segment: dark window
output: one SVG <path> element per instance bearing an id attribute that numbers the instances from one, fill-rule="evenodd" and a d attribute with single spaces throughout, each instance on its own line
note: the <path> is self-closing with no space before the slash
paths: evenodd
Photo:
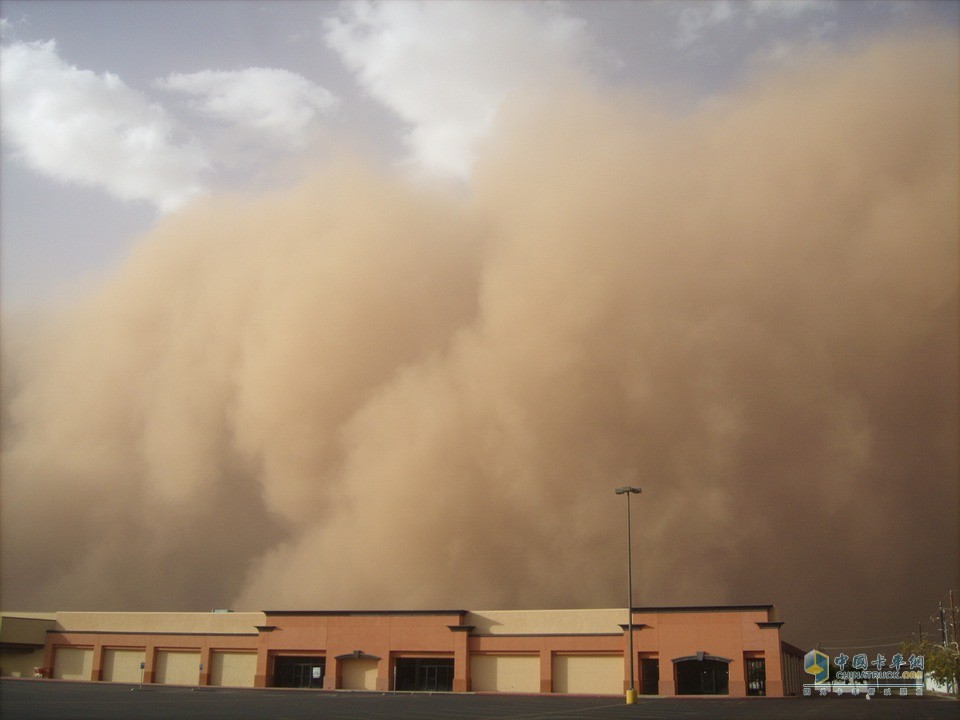
<path id="1" fill-rule="evenodd" d="M 395 668 L 395 690 L 402 691 L 436 691 L 447 692 L 452 691 L 454 668 L 454 660 L 450 658 L 397 658 Z"/>
<path id="2" fill-rule="evenodd" d="M 275 659 L 274 678 L 274 687 L 302 688 L 322 688 L 325 671 L 325 657 L 304 657 L 280 656 Z"/>
<path id="3" fill-rule="evenodd" d="M 659 659 L 642 658 L 641 661 L 641 693 L 645 695 L 657 695 L 659 691 L 658 687 L 659 683 Z"/>
<path id="4" fill-rule="evenodd" d="M 753 696 L 765 696 L 765 660 L 762 658 L 749 658 L 746 660 L 747 678 L 747 694 Z"/>
<path id="5" fill-rule="evenodd" d="M 677 695 L 722 694 L 728 694 L 728 663 L 716 660 L 705 659 L 703 660 L 686 660 L 675 663 Z"/>

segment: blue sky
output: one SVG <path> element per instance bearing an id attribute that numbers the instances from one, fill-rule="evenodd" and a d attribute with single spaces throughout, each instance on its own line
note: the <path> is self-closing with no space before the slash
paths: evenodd
<path id="1" fill-rule="evenodd" d="M 815 44 L 840 47 L 866 35 L 922 22 L 958 24 L 960 4 L 953 2 L 814 2 L 803 0 L 751 2 L 368 3 L 364 2 L 2 2 L 2 127 L 2 283 L 1 297 L 5 311 L 54 304 L 74 296 L 113 268 L 159 218 L 206 192 L 288 184 L 335 147 L 346 145 L 377 163 L 417 177 L 464 186 L 470 179 L 474 143 L 483 137 L 506 93 L 536 91 L 573 74 L 586 74 L 602 85 L 636 90 L 679 115 L 734 87 L 757 68 L 789 63 L 799 49 Z"/>

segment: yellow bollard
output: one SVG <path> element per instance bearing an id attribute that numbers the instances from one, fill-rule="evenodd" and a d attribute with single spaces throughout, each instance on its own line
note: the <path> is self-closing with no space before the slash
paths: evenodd
<path id="1" fill-rule="evenodd" d="M 633 689 L 627 689 L 625 697 L 626 704 L 635 704 L 636 700 L 636 691 Z"/>

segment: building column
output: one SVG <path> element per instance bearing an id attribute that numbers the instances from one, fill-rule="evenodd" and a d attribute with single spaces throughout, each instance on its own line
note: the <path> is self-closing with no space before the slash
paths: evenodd
<path id="1" fill-rule="evenodd" d="M 200 665 L 199 686 L 208 686 L 210 682 L 212 651 L 209 644 L 205 644 L 201 649 L 200 660 Z"/>
<path id="2" fill-rule="evenodd" d="M 142 682 L 145 684 L 151 684 L 154 682 L 155 670 L 155 662 L 156 650 L 154 644 L 147 644 L 144 653 L 144 669 L 142 675 Z"/>
<path id="3" fill-rule="evenodd" d="M 676 696 L 676 681 L 675 683 L 676 664 L 670 659 L 661 656 L 659 670 L 658 695 L 663 696 Z"/>
<path id="4" fill-rule="evenodd" d="M 335 657 L 333 653 L 328 652 L 326 656 L 326 663 L 323 687 L 326 690 L 332 690 L 339 689 L 342 684 L 342 663 Z"/>
<path id="5" fill-rule="evenodd" d="M 277 627 L 272 625 L 264 625 L 262 626 L 255 626 L 258 632 L 257 651 L 257 662 L 256 673 L 254 679 L 254 687 L 267 687 L 273 684 L 269 677 L 271 670 L 270 646 L 271 634 Z"/>
<path id="6" fill-rule="evenodd" d="M 452 686 L 453 692 L 469 692 L 471 688 L 469 642 L 469 635 L 475 626 L 447 626 L 454 634 L 454 676 Z"/>
<path id="7" fill-rule="evenodd" d="M 102 680 L 103 664 L 103 647 L 102 643 L 98 642 L 94 645 L 93 652 L 92 667 L 90 681 L 98 681 Z"/>
<path id="8" fill-rule="evenodd" d="M 391 673 L 394 659 L 391 652 L 388 650 L 380 653 L 380 659 L 377 664 L 377 675 L 375 687 L 378 692 L 385 692 L 391 690 Z"/>
<path id="9" fill-rule="evenodd" d="M 52 678 L 53 674 L 53 667 L 55 651 L 55 647 L 49 638 L 47 637 L 44 649 L 44 655 L 42 663 L 42 673 L 44 678 Z"/>
<path id="10" fill-rule="evenodd" d="M 783 671 L 781 657 L 782 651 L 780 633 L 781 622 L 771 621 L 763 623 L 757 623 L 761 630 L 765 663 L 766 693 L 767 697 L 784 697 Z"/>
<path id="11" fill-rule="evenodd" d="M 541 648 L 539 657 L 540 659 L 540 693 L 553 693 L 552 672 L 553 651 L 549 648 Z"/>
<path id="12" fill-rule="evenodd" d="M 257 654 L 257 663 L 254 680 L 254 687 L 267 687 L 268 666 L 269 652 L 265 646 L 261 645 L 258 649 Z"/>

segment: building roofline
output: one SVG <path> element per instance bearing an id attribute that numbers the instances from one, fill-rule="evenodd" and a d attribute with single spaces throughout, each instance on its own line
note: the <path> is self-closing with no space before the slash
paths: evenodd
<path id="1" fill-rule="evenodd" d="M 55 628 L 46 630 L 45 633 L 53 635 L 108 635 L 141 636 L 216 637 L 257 637 L 258 632 L 222 632 L 212 631 L 208 632 L 198 631 L 162 631 L 140 630 L 91 630 L 59 629 Z"/>
<path id="2" fill-rule="evenodd" d="M 785 641 L 781 641 L 782 650 L 790 653 L 796 656 L 802 657 L 805 655 L 805 651 L 794 645 Z"/>
<path id="3" fill-rule="evenodd" d="M 652 607 L 635 607 L 631 609 L 635 613 L 653 612 L 662 613 L 701 612 L 726 612 L 770 610 L 776 606 L 772 604 L 755 604 L 753 605 L 715 605 L 693 606 L 674 606 Z"/>
<path id="4" fill-rule="evenodd" d="M 450 610 L 267 610 L 263 611 L 265 615 L 278 617 L 283 616 L 455 616 L 464 617 L 468 611 L 460 609 L 452 609 Z"/>
<path id="5" fill-rule="evenodd" d="M 489 609 L 483 610 L 445 609 L 429 609 L 329 610 L 274 610 L 229 612 L 223 615 L 261 614 L 275 616 L 454 616 L 462 617 L 469 613 L 501 612 Z M 726 612 L 771 610 L 776 606 L 772 604 L 748 604 L 744 605 L 658 606 L 648 606 L 632 607 L 632 613 L 681 613 L 704 612 Z M 143 611 L 130 612 L 118 611 L 59 611 L 72 614 L 121 615 L 217 615 L 222 613 L 198 611 L 193 612 Z M 54 620 L 58 613 L 11 613 L 3 612 L 2 617 L 11 619 Z M 508 608 L 502 612 L 528 612 L 581 610 L 587 612 L 594 610 L 611 610 L 616 608 Z"/>
<path id="6" fill-rule="evenodd" d="M 462 617 L 469 613 L 500 612 L 488 609 L 480 611 L 475 610 L 455 609 L 382 610 L 266 610 L 262 611 L 266 616 L 285 616 L 458 616 Z M 678 613 L 711 612 L 766 611 L 775 607 L 773 604 L 750 604 L 744 605 L 663 606 L 639 607 L 632 608 L 633 613 Z M 529 612 L 583 610 L 588 612 L 599 608 L 516 608 L 504 610 L 504 612 Z M 607 610 L 616 608 L 601 608 Z"/>

